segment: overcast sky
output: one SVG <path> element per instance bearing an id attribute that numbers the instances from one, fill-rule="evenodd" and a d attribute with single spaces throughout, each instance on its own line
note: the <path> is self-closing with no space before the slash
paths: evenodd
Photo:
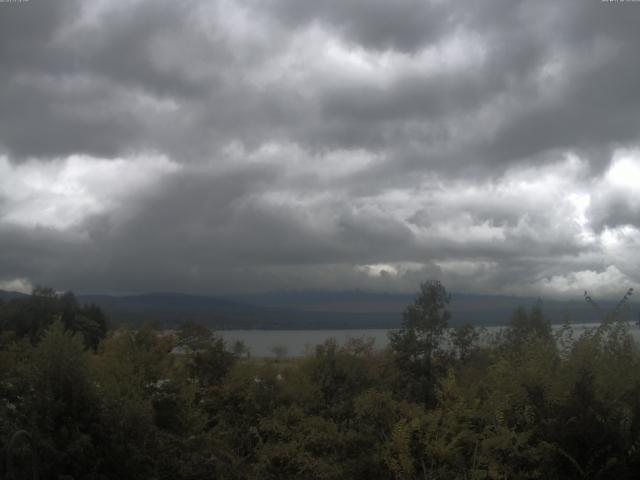
<path id="1" fill-rule="evenodd" d="M 0 2 L 0 288 L 26 290 L 37 283 L 84 292 L 174 291 L 216 293 L 293 289 L 354 289 L 413 292 L 421 281 L 438 278 L 452 291 L 577 297 L 587 288 L 595 297 L 618 296 L 640 279 L 640 2 L 564 1 L 323 0 L 125 0 L 34 0 L 14 2 Z"/>

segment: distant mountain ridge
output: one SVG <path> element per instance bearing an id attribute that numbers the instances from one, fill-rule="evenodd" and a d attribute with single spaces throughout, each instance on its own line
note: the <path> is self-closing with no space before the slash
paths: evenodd
<path id="1" fill-rule="evenodd" d="M 186 320 L 196 321 L 218 329 L 335 329 L 396 328 L 400 325 L 404 308 L 414 300 L 416 294 L 376 293 L 356 290 L 352 291 L 281 291 L 264 293 L 218 296 L 196 295 L 177 293 L 150 293 L 131 295 L 77 294 L 78 300 L 83 303 L 95 303 L 105 310 L 115 325 L 122 324 L 139 325 L 145 322 L 151 322 L 164 327 L 171 328 Z M 521 305 L 528 308 L 537 300 L 533 298 L 453 293 L 450 308 L 452 315 L 451 325 L 466 323 L 483 326 L 506 324 L 516 308 Z M 543 311 L 552 323 L 561 323 L 567 316 L 576 323 L 597 321 L 592 307 L 581 299 L 567 301 L 549 300 L 542 302 Z M 20 298 L 27 295 L 20 293 L 0 290 L 0 299 Z M 638 319 L 638 307 L 632 303 L 627 314 L 631 321 Z M 611 311 L 615 306 L 615 302 L 600 302 L 603 311 Z"/>
<path id="2" fill-rule="evenodd" d="M 0 290 L 0 299 L 5 300 L 9 300 L 15 298 L 25 297 L 29 295 L 20 292 Z"/>
<path id="3" fill-rule="evenodd" d="M 327 314 L 349 312 L 363 314 L 371 313 L 386 314 L 389 322 L 395 327 L 401 323 L 401 314 L 405 307 L 414 301 L 416 294 L 378 293 L 354 290 L 356 291 L 293 291 L 238 295 L 231 297 L 236 301 L 265 306 L 275 306 L 286 309 L 293 308 Z M 467 323 L 483 326 L 505 325 L 519 306 L 529 308 L 537 302 L 542 300 L 542 308 L 545 315 L 552 323 L 562 323 L 568 318 L 575 323 L 588 323 L 598 321 L 594 309 L 581 298 L 569 300 L 546 300 L 533 297 L 521 297 L 502 295 L 492 295 L 452 292 L 449 308 L 452 315 L 451 324 L 456 325 Z M 640 318 L 639 307 L 631 300 L 627 314 L 629 321 L 635 321 Z M 604 312 L 610 312 L 615 308 L 617 301 L 602 301 L 598 303 Z"/>

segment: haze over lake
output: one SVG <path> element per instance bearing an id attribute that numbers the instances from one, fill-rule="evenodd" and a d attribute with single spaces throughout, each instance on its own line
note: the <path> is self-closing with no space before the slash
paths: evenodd
<path id="1" fill-rule="evenodd" d="M 375 340 L 374 348 L 379 349 L 385 348 L 388 344 L 388 333 L 392 329 L 353 329 L 351 330 L 229 330 L 217 332 L 230 344 L 236 341 L 242 341 L 250 350 L 251 356 L 274 356 L 273 348 L 282 346 L 286 347 L 288 356 L 300 356 L 313 349 L 316 345 L 321 344 L 330 338 L 335 338 L 341 345 L 350 338 L 371 338 Z M 596 327 L 595 323 L 572 324 L 575 337 L 578 337 L 588 329 Z M 640 329 L 637 324 L 630 325 L 630 330 L 636 342 L 640 342 Z M 503 327 L 487 327 L 483 329 L 485 338 L 500 331 Z M 553 329 L 557 331 L 563 325 L 554 325 Z"/>

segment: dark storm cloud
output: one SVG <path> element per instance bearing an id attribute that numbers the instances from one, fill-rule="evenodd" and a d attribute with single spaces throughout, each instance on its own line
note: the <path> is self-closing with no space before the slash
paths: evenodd
<path id="1" fill-rule="evenodd" d="M 141 1 L 92 12 L 92 2 L 80 4 L 69 0 L 45 3 L 33 0 L 27 8 L 3 4 L 2 21 L 12 28 L 0 29 L 2 68 L 0 75 L 3 86 L 0 96 L 0 107 L 5 114 L 0 117 L 0 144 L 15 162 L 33 156 L 42 158 L 80 153 L 110 157 L 142 149 L 162 150 L 181 160 L 215 156 L 220 145 L 234 138 L 253 145 L 278 136 L 285 137 L 299 119 L 294 92 L 279 91 L 265 92 L 253 85 L 248 68 L 269 61 L 270 47 L 256 42 L 239 46 L 240 53 L 227 43 L 230 33 L 218 31 L 223 23 L 215 11 L 202 13 L 203 6 L 195 2 Z M 209 14 L 215 21 L 206 26 L 197 17 Z"/>
<path id="2" fill-rule="evenodd" d="M 62 274 L 65 267 L 74 265 L 73 259 L 81 256 L 85 252 L 76 249 L 82 244 L 73 235 L 63 234 L 51 228 L 27 228 L 0 224 L 0 268 L 4 278 L 28 278 L 37 283 L 41 279 L 53 280 L 53 276 Z"/>
<path id="3" fill-rule="evenodd" d="M 310 24 L 319 23 L 325 28 L 333 30 L 342 35 L 351 43 L 381 50 L 390 49 L 410 52 L 436 39 L 447 31 L 452 24 L 451 11 L 442 4 L 421 0 L 403 0 L 392 3 L 376 0 L 366 3 L 350 0 L 345 1 L 335 0 L 324 2 L 298 2 L 294 0 L 279 0 L 267 6 L 268 13 L 279 19 L 289 28 L 300 28 Z"/>
<path id="4" fill-rule="evenodd" d="M 29 194 L 0 181 L 0 270 L 4 279 L 21 278 L 85 289 L 178 289 L 195 290 L 259 288 L 262 282 L 284 286 L 370 286 L 390 289 L 389 277 L 408 289 L 419 275 L 437 274 L 463 289 L 561 289 L 580 278 L 615 279 L 618 271 L 632 278 L 599 237 L 605 230 L 637 224 L 639 202 L 627 191 L 603 180 L 617 150 L 640 144 L 640 71 L 633 60 L 640 40 L 640 6 L 596 1 L 536 2 L 497 0 L 487 2 L 399 1 L 260 2 L 139 0 L 122 3 L 31 0 L 25 3 L 0 3 L 0 174 L 24 184 Z M 112 178 L 133 173 L 138 156 L 166 159 L 173 168 L 126 192 L 95 198 L 84 188 L 97 157 L 113 163 Z M 50 177 L 61 184 L 45 193 L 55 202 L 56 195 L 76 195 L 85 216 L 57 222 L 29 207 Z M 67 170 L 57 178 L 45 165 L 52 162 Z M 34 217 L 17 221 L 13 213 L 22 208 Z"/>
<path id="5" fill-rule="evenodd" d="M 3 5 L 0 17 L 0 61 L 4 72 L 15 67 L 27 67 L 37 70 L 56 69 L 56 62 L 47 58 L 52 52 L 50 45 L 61 28 L 78 14 L 80 2 L 73 0 L 58 2 L 52 2 L 41 0 L 36 0 L 20 5 Z"/>
<path id="6" fill-rule="evenodd" d="M 417 142 L 423 154 L 406 168 L 459 168 L 459 164 L 473 162 L 490 167 L 497 162 L 501 165 L 526 161 L 545 152 L 594 149 L 636 140 L 640 126 L 640 107 L 637 90 L 640 74 L 633 60 L 640 36 L 628 18 L 640 19 L 639 9 L 608 8 L 599 2 L 565 2 L 562 8 L 548 2 L 527 3 L 510 2 L 495 2 L 488 12 L 476 11 L 458 15 L 485 46 L 487 55 L 483 63 L 462 71 L 444 71 L 428 76 L 404 76 L 386 88 L 357 85 L 343 85 L 327 93 L 323 112 L 329 125 L 336 119 L 352 137 L 339 130 L 333 138 L 339 143 L 370 142 L 374 148 L 385 148 L 391 135 L 397 144 Z M 468 143 L 460 142 L 457 127 L 465 118 L 480 114 L 484 108 L 490 110 L 489 123 L 479 121 L 469 129 L 478 135 Z M 433 140 L 434 134 L 454 144 L 453 151 L 442 151 Z M 423 122 L 417 132 L 406 126 L 418 120 Z"/>
<path id="7" fill-rule="evenodd" d="M 570 1 L 549 3 L 544 2 L 530 3 L 506 37 L 498 25 L 492 26 L 496 42 L 512 46 L 507 49 L 514 53 L 508 62 L 500 62 L 500 55 L 493 55 L 495 71 L 504 79 L 508 79 L 512 71 L 519 71 L 525 74 L 516 78 L 514 92 L 521 95 L 519 108 L 509 113 L 508 120 L 480 151 L 481 155 L 510 161 L 527 158 L 546 150 L 572 150 L 605 148 L 622 142 L 636 142 L 640 125 L 638 94 L 636 86 L 640 78 L 640 72 L 632 62 L 640 36 L 636 26 L 640 11 L 632 5 L 613 7 L 599 1 L 585 2 Z M 544 73 L 545 69 L 559 68 L 558 74 Z"/>
<path id="8" fill-rule="evenodd" d="M 113 246 L 114 264 L 131 265 L 149 262 L 144 268 L 152 268 L 153 263 L 162 263 L 163 258 L 188 266 L 204 265 L 253 266 L 295 265 L 371 261 L 394 245 L 404 251 L 412 236 L 403 225 L 388 218 L 364 218 L 350 214 L 348 205 L 336 201 L 322 207 L 322 212 L 314 212 L 282 202 L 268 201 L 265 197 L 278 175 L 277 169 L 255 168 L 222 176 L 199 172 L 192 172 L 171 177 L 160 186 L 159 190 L 138 201 L 136 210 L 111 219 L 109 227 L 91 226 L 108 233 L 97 238 L 97 242 L 105 242 L 105 249 Z"/>
<path id="9" fill-rule="evenodd" d="M 215 155 L 219 146 L 234 137 L 249 145 L 282 138 L 312 149 L 359 148 L 389 152 L 391 169 L 456 168 L 471 161 L 490 166 L 495 162 L 524 161 L 540 152 L 626 142 L 638 131 L 639 106 L 633 100 L 639 74 L 631 60 L 638 39 L 630 8 L 606 8 L 598 2 L 537 3 L 496 1 L 480 6 L 406 0 L 397 5 L 386 2 L 277 2 L 273 5 L 239 4 L 265 37 L 275 39 L 272 46 L 246 38 L 233 43 L 233 18 L 226 28 L 220 15 L 234 6 L 214 3 L 209 11 L 196 2 L 141 1 L 109 9 L 84 22 L 90 8 L 67 0 L 43 7 L 35 0 L 26 8 L 6 7 L 3 56 L 8 64 L 1 103 L 13 116 L 3 116 L 1 142 L 16 157 L 85 153 L 107 156 L 146 147 L 170 152 L 173 157 L 199 158 Z M 311 76 L 306 84 L 256 84 L 252 77 L 270 69 L 270 61 L 296 40 L 289 35 L 318 23 L 346 38 L 346 48 L 378 49 L 411 56 L 467 32 L 471 43 L 459 47 L 470 49 L 476 41 L 484 51 L 482 61 L 458 68 L 405 72 L 399 67 L 392 80 L 381 85 L 366 77 L 329 83 Z M 479 120 L 467 131 L 472 138 L 460 142 L 458 125 L 489 110 L 489 125 Z M 410 162 L 402 146 L 414 143 L 422 155 Z M 545 77 L 541 72 L 555 61 L 564 69 L 556 76 Z M 174 107 L 155 112 L 153 102 L 170 104 Z M 47 8 L 44 18 L 37 8 Z"/>
<path id="10" fill-rule="evenodd" d="M 274 189 L 281 187 L 282 172 L 270 167 L 259 166 L 221 175 L 202 170 L 176 174 L 161 182 L 156 190 L 134 197 L 135 204 L 112 213 L 92 216 L 66 233 L 53 229 L 14 228 L 3 233 L 5 251 L 13 254 L 0 257 L 2 270 L 18 277 L 26 276 L 40 283 L 64 283 L 63 287 L 106 289 L 136 290 L 140 288 L 169 289 L 176 284 L 189 291 L 232 290 L 239 288 L 260 288 L 259 280 L 271 275 L 284 285 L 301 275 L 317 276 L 310 284 L 322 278 L 353 288 L 361 284 L 381 287 L 385 278 L 371 279 L 363 275 L 347 274 L 351 266 L 390 262 L 413 262 L 430 266 L 404 274 L 400 285 L 409 289 L 417 272 L 435 271 L 438 262 L 451 260 L 491 262 L 509 267 L 523 262 L 522 251 L 526 251 L 528 259 L 517 272 L 528 278 L 543 265 L 553 266 L 559 257 L 568 256 L 581 247 L 575 243 L 570 230 L 544 237 L 539 232 L 547 233 L 554 228 L 542 215 L 523 229 L 518 224 L 511 227 L 500 241 L 482 236 L 475 238 L 468 231 L 465 238 L 439 230 L 448 221 L 456 228 L 457 222 L 446 209 L 430 221 L 434 228 L 425 230 L 427 241 L 420 241 L 402 221 L 370 211 L 360 212 L 341 197 L 314 207 L 296 205 L 285 200 L 271 202 L 268 197 Z M 254 277 L 241 285 L 228 279 L 243 277 L 239 272 L 251 273 Z M 463 218 L 461 232 L 482 224 L 477 222 L 466 224 Z M 451 272 L 445 275 L 462 285 L 461 276 Z M 473 205 L 459 206 L 459 210 L 474 211 Z M 490 278 L 496 272 L 488 272 L 482 278 Z M 28 262 L 15 261 L 21 258 L 30 258 Z"/>
<path id="11" fill-rule="evenodd" d="M 592 223 L 593 227 L 598 231 L 602 231 L 606 228 L 614 228 L 624 226 L 640 227 L 640 195 L 636 194 L 635 198 L 631 197 L 628 192 L 607 190 L 606 189 L 594 195 L 594 200 L 590 210 Z"/>

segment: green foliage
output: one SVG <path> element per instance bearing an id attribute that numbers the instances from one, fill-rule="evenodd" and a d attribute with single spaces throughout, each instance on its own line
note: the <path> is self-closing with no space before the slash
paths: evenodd
<path id="1" fill-rule="evenodd" d="M 308 415 L 299 407 L 277 408 L 269 417 L 261 420 L 258 426 L 260 436 L 252 478 L 260 479 L 297 479 L 301 478 L 335 480 L 344 478 L 344 468 L 340 460 L 344 440 L 335 422 L 320 416 Z"/>
<path id="2" fill-rule="evenodd" d="M 409 305 L 403 313 L 402 329 L 389 336 L 393 349 L 414 359 L 428 358 L 439 349 L 442 337 L 447 327 L 450 315 L 446 307 L 450 301 L 450 296 L 443 285 L 439 281 L 424 282 L 420 287 L 420 291 L 413 304 Z"/>
<path id="3" fill-rule="evenodd" d="M 515 353 L 526 346 L 530 342 L 538 341 L 549 342 L 554 342 L 553 338 L 551 324 L 548 320 L 544 318 L 541 302 L 538 302 L 531 307 L 529 313 L 522 306 L 517 308 L 502 334 L 503 347 Z"/>
<path id="4" fill-rule="evenodd" d="M 477 331 L 469 326 L 446 331 L 448 294 L 439 283 L 424 284 L 415 303 L 407 309 L 403 326 L 387 351 L 376 351 L 371 340 L 355 338 L 342 345 L 330 339 L 302 358 L 247 358 L 240 347 L 229 350 L 221 338 L 206 328 L 186 323 L 176 332 L 159 332 L 147 325 L 135 331 L 124 328 L 109 332 L 94 350 L 78 327 L 78 307 L 71 296 L 61 297 L 46 291 L 23 304 L 12 304 L 14 318 L 31 318 L 33 311 L 56 312 L 49 322 L 4 337 L 0 350 L 0 450 L 4 450 L 12 433 L 22 428 L 31 432 L 41 459 L 41 478 L 110 479 L 365 479 L 576 479 L 635 478 L 640 470 L 640 352 L 621 316 L 611 319 L 578 336 L 568 323 L 554 336 L 539 304 L 529 311 L 518 310 L 504 333 L 488 343 L 479 344 Z M 27 478 L 29 457 L 23 450 L 17 452 L 20 478 Z"/>
<path id="5" fill-rule="evenodd" d="M 288 352 L 288 350 L 286 346 L 282 345 L 275 345 L 271 350 L 271 352 L 275 355 L 278 360 L 282 360 L 283 359 L 287 356 Z"/>
<path id="6" fill-rule="evenodd" d="M 96 401 L 95 390 L 89 378 L 87 357 L 82 339 L 78 336 L 65 331 L 62 323 L 58 319 L 44 332 L 42 340 L 29 354 L 30 369 L 26 370 L 28 386 L 19 404 L 24 410 L 23 416 L 24 426 L 38 433 L 34 436 L 39 452 L 43 477 L 47 478 L 57 472 L 63 471 L 75 476 L 85 472 L 94 472 L 95 466 L 96 449 L 93 441 L 94 425 L 95 420 L 93 407 Z"/>
<path id="7" fill-rule="evenodd" d="M 106 335 L 108 324 L 106 316 L 98 306 L 92 304 L 86 305 L 79 305 L 73 293 L 69 292 L 59 296 L 52 288 L 36 287 L 30 297 L 12 299 L 4 303 L 0 303 L 0 342 L 15 339 L 27 338 L 34 344 L 40 340 L 46 329 L 57 320 L 61 321 L 67 331 L 81 334 L 85 345 L 89 348 L 96 349 L 99 343 Z"/>
<path id="8" fill-rule="evenodd" d="M 476 348 L 480 337 L 480 333 L 477 328 L 470 324 L 463 324 L 463 325 L 455 327 L 451 330 L 451 345 L 458 359 L 463 360 L 467 360 Z"/>
<path id="9" fill-rule="evenodd" d="M 228 351 L 222 338 L 214 334 L 212 330 L 201 325 L 190 322 L 185 322 L 179 327 L 177 338 L 177 347 L 183 349 L 186 359 L 186 365 L 191 377 L 206 387 L 219 384 L 235 362 L 238 355 L 243 350 Z"/>
<path id="10" fill-rule="evenodd" d="M 406 397 L 415 401 L 422 402 L 426 405 L 432 405 L 435 399 L 434 394 L 438 375 L 442 373 L 438 363 L 434 361 L 434 357 L 440 352 L 443 338 L 450 318 L 450 314 L 446 307 L 450 301 L 450 296 L 443 285 L 438 281 L 432 281 L 421 284 L 420 291 L 413 304 L 409 305 L 403 313 L 402 328 L 389 334 L 390 345 L 393 352 L 396 364 L 401 374 L 400 382 L 406 387 Z"/>

